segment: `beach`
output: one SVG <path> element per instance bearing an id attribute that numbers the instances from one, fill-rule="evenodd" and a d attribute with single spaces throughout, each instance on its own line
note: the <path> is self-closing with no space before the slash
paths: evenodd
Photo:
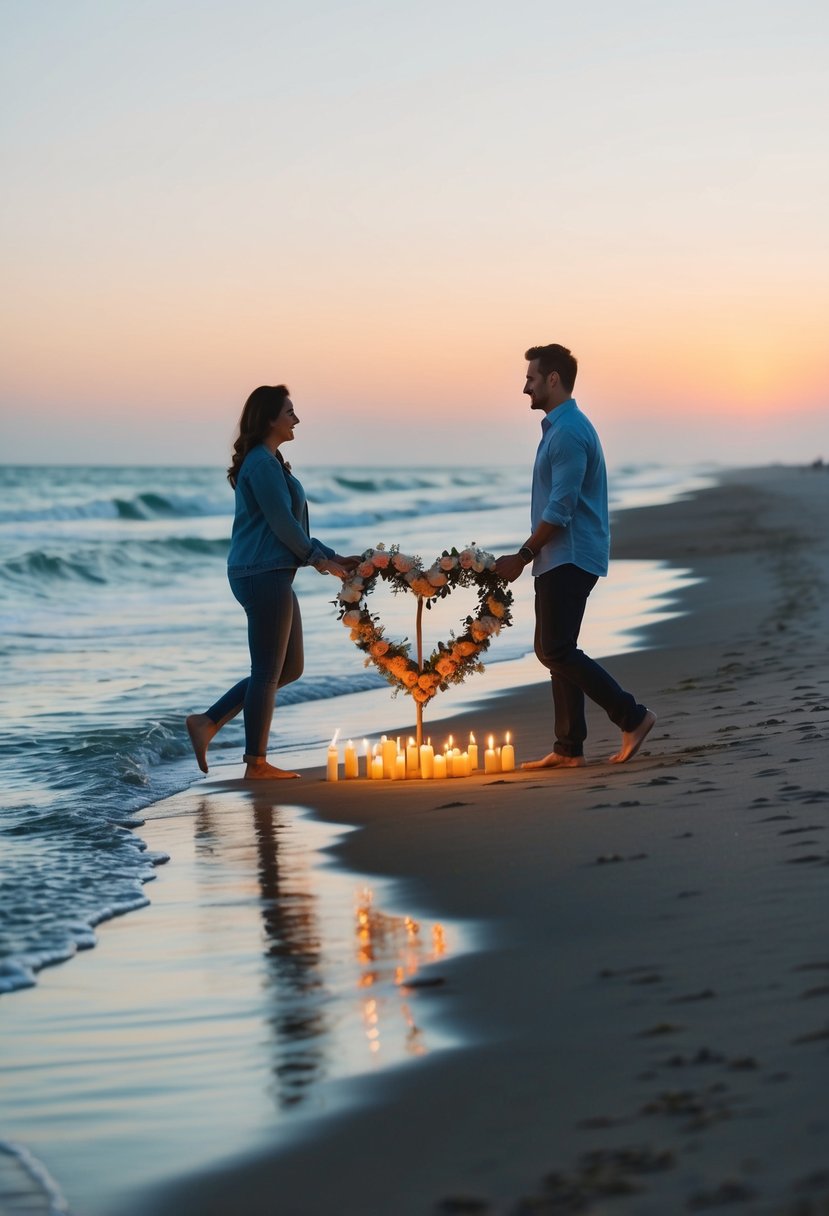
<path id="1" fill-rule="evenodd" d="M 133 1169 L 107 1181 L 105 1208 L 87 1183 L 83 1205 L 64 1187 L 71 1211 L 122 1216 L 276 1212 L 290 1216 L 421 1216 L 439 1211 L 504 1216 L 582 1211 L 654 1216 L 733 1205 L 742 1212 L 810 1216 L 829 1206 L 827 1083 L 829 1076 L 829 954 L 825 932 L 829 828 L 828 473 L 824 467 L 774 467 L 721 473 L 716 484 L 670 504 L 623 511 L 614 525 L 614 559 L 670 561 L 696 576 L 679 594 L 680 614 L 649 627 L 647 648 L 607 659 L 610 672 L 659 715 L 638 757 L 622 767 L 607 762 L 619 739 L 600 713 L 590 712 L 586 768 L 429 783 L 325 782 L 323 767 L 305 769 L 301 781 L 249 787 L 228 769 L 146 809 L 140 834 L 151 852 L 171 859 L 156 871 L 149 908 L 101 927 L 98 949 L 39 976 L 39 986 L 4 1003 L 5 1038 L 56 1066 L 68 1035 L 83 1083 L 91 1087 L 108 1059 L 133 1088 Z M 247 1038 L 237 942 L 255 934 L 255 950 L 286 938 L 261 912 L 279 906 L 278 835 L 268 836 L 279 808 L 287 803 L 311 812 L 340 868 L 368 876 L 416 916 L 466 929 L 468 941 L 443 953 L 434 934 L 401 980 L 412 1057 L 375 1071 L 346 1068 L 318 1089 L 305 1117 L 273 1134 L 238 1132 L 263 1121 L 221 1072 L 224 1052 L 245 1043 L 251 1075 L 273 1066 L 273 1046 Z M 429 726 L 461 737 L 488 724 L 514 733 L 519 762 L 550 750 L 550 688 L 540 679 Z M 150 1082 L 141 1093 L 140 1070 L 157 1064 L 160 1043 L 166 1079 L 163 1119 L 194 1119 L 190 1160 L 166 1154 Z M 203 1060 L 209 1060 L 209 1098 L 227 1092 L 226 1135 L 214 1119 L 209 1144 L 196 1117 Z M 61 1182 L 53 1144 L 73 1119 L 66 1108 L 35 1150 Z M 309 931 L 290 956 L 304 983 L 313 972 Z M 198 847 L 209 849 L 212 883 L 187 883 Z M 290 1081 L 320 1062 L 292 1060 L 281 1076 L 282 1097 L 290 1105 Z M 259 849 L 251 863 L 239 833 L 255 819 Z M 152 991 L 160 969 L 166 992 Z"/>

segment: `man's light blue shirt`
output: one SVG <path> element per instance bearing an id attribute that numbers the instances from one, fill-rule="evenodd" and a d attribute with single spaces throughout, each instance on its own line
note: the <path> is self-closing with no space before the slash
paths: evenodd
<path id="1" fill-rule="evenodd" d="M 539 551 L 533 563 L 533 576 L 538 576 L 558 566 L 571 563 L 588 572 L 600 576 L 607 575 L 610 538 L 605 459 L 597 433 L 571 397 L 544 416 L 542 423 L 542 434 L 535 460 L 532 483 L 531 518 L 533 531 L 541 520 L 558 525 L 560 529 Z"/>

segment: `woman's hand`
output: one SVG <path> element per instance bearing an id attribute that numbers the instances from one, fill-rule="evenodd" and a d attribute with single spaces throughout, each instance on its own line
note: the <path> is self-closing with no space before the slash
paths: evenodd
<path id="1" fill-rule="evenodd" d="M 363 559 L 358 555 L 345 556 L 335 553 L 333 560 L 346 569 L 349 573 L 353 572 Z"/>
<path id="2" fill-rule="evenodd" d="M 322 574 L 331 574 L 344 580 L 348 577 L 349 572 L 337 557 L 333 559 L 326 559 L 316 564 L 315 569 Z"/>

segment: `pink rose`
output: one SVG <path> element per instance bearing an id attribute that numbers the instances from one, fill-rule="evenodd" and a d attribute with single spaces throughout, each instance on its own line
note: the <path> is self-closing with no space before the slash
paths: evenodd
<path id="1" fill-rule="evenodd" d="M 390 650 L 390 643 L 383 639 L 377 639 L 370 647 L 370 652 L 373 657 L 378 658 L 384 656 Z"/>
<path id="2" fill-rule="evenodd" d="M 355 626 L 359 625 L 361 618 L 361 612 L 357 609 L 351 609 L 343 615 L 342 622 L 345 627 L 353 628 Z"/>
<path id="3" fill-rule="evenodd" d="M 390 555 L 382 550 L 375 550 L 369 559 L 378 570 L 382 570 L 388 567 L 390 560 Z"/>
<path id="4" fill-rule="evenodd" d="M 427 573 L 428 582 L 435 588 L 439 588 L 445 585 L 448 581 L 448 576 L 437 567 L 433 565 Z"/>
<path id="5" fill-rule="evenodd" d="M 392 563 L 395 569 L 400 573 L 405 574 L 412 570 L 413 564 L 413 559 L 401 553 L 396 553 L 392 559 Z"/>
<path id="6" fill-rule="evenodd" d="M 464 549 L 459 555 L 458 561 L 461 567 L 468 570 L 472 567 L 474 556 L 473 552 L 469 549 Z"/>
<path id="7" fill-rule="evenodd" d="M 453 555 L 448 555 L 441 558 L 438 564 L 443 571 L 450 571 L 458 565 L 458 558 Z"/>
<path id="8" fill-rule="evenodd" d="M 373 577 L 376 572 L 374 564 L 371 561 L 367 560 L 360 563 L 356 568 L 356 572 L 361 578 L 366 579 Z"/>

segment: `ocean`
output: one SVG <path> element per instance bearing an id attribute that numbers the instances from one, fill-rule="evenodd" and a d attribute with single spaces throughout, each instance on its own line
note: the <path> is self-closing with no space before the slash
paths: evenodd
<path id="1" fill-rule="evenodd" d="M 244 618 L 224 576 L 234 498 L 221 469 L 174 467 L 0 467 L 0 649 L 4 672 L 0 693 L 4 727 L 0 741 L 0 994 L 35 985 L 38 971 L 94 946 L 96 925 L 148 903 L 155 867 L 167 859 L 146 849 L 140 833 L 142 809 L 200 779 L 183 724 L 184 714 L 203 710 L 248 669 Z M 494 552 L 513 551 L 528 533 L 529 469 L 512 467 L 443 469 L 308 468 L 294 466 L 308 493 L 313 533 L 345 554 L 383 543 L 431 560 L 445 549 L 474 542 Z M 281 692 L 272 734 L 274 762 L 301 765 L 324 763 L 324 749 L 335 730 L 357 738 L 415 721 L 408 698 L 392 699 L 389 688 L 365 662 L 336 618 L 334 579 L 303 569 L 295 582 L 303 617 L 307 668 L 301 680 Z M 583 644 L 598 655 L 638 647 L 646 624 L 672 611 L 672 598 L 688 574 L 653 562 L 617 562 L 594 596 Z M 485 672 L 441 696 L 440 716 L 503 687 L 543 678 L 532 652 L 531 581 L 528 576 L 515 585 L 514 625 L 492 643 Z M 708 470 L 646 466 L 617 469 L 612 476 L 614 512 L 666 500 L 707 483 Z M 374 605 L 394 637 L 413 636 L 415 600 L 376 591 Z M 242 761 L 242 717 L 224 729 L 210 748 L 211 772 Z M 427 620 L 437 637 L 446 637 L 471 608 L 456 593 Z"/>

